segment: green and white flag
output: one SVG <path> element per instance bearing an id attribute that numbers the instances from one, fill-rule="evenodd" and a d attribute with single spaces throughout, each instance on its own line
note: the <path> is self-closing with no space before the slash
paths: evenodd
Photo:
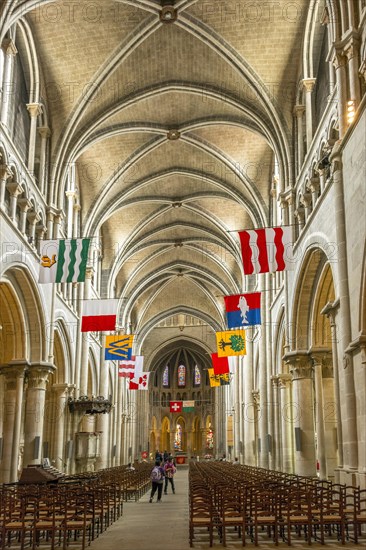
<path id="1" fill-rule="evenodd" d="M 41 260 L 39 278 L 39 283 L 80 282 L 85 282 L 86 269 L 90 239 L 70 239 L 48 240 L 43 241 L 40 252 L 41 256 Z"/>
<path id="2" fill-rule="evenodd" d="M 193 412 L 195 407 L 195 401 L 193 400 L 189 400 L 191 401 L 183 401 L 182 407 L 182 411 L 185 412 Z"/>

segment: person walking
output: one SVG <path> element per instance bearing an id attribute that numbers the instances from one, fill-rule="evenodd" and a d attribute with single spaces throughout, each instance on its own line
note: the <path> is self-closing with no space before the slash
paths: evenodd
<path id="1" fill-rule="evenodd" d="M 168 484 L 170 482 L 172 489 L 173 494 L 175 494 L 174 473 L 175 475 L 176 469 L 170 457 L 169 457 L 166 462 L 164 467 L 165 481 L 164 493 L 166 496 L 167 492 Z"/>
<path id="2" fill-rule="evenodd" d="M 161 502 L 161 499 L 165 474 L 164 473 L 164 468 L 159 464 L 161 464 L 160 460 L 156 460 L 153 468 L 151 471 L 150 477 L 152 484 L 152 488 L 149 501 L 151 504 L 156 491 L 158 491 L 157 502 Z"/>

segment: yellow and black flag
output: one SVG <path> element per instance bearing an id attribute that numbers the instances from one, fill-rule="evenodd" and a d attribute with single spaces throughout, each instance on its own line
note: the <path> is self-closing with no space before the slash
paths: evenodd
<path id="1" fill-rule="evenodd" d="M 246 355 L 246 345 L 245 332 L 242 328 L 241 330 L 235 330 L 220 332 L 216 332 L 217 349 L 217 353 L 218 357 L 224 357 L 240 355 Z"/>

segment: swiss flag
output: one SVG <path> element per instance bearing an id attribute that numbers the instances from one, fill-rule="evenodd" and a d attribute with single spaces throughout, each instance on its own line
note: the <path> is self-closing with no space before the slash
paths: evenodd
<path id="1" fill-rule="evenodd" d="M 173 413 L 178 413 L 182 411 L 183 402 L 181 401 L 170 401 L 170 412 Z"/>

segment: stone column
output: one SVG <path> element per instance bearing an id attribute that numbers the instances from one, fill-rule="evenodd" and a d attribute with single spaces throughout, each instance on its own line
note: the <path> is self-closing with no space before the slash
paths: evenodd
<path id="1" fill-rule="evenodd" d="M 332 346 L 332 356 L 334 376 L 335 404 L 336 415 L 337 431 L 338 462 L 338 467 L 343 468 L 343 446 L 342 423 L 340 387 L 339 377 L 338 356 L 338 351 L 337 344 L 338 340 L 337 333 L 337 328 L 335 320 L 336 311 L 339 306 L 339 299 L 335 303 L 327 303 L 325 307 L 322 309 L 321 313 L 327 316 L 330 321 Z"/>
<path id="2" fill-rule="evenodd" d="M 36 225 L 40 220 L 40 216 L 33 210 L 32 210 L 27 213 L 27 218 L 29 221 L 29 230 L 28 241 L 31 246 L 35 248 L 35 233 Z"/>
<path id="3" fill-rule="evenodd" d="M 73 386 L 66 384 L 53 384 L 51 389 L 54 395 L 54 400 L 53 404 L 54 410 L 53 418 L 52 443 L 52 454 L 55 461 L 56 468 L 64 472 L 66 468 L 66 457 L 64 456 L 66 439 L 65 436 L 65 422 L 67 411 L 67 402 L 70 390 Z"/>
<path id="4" fill-rule="evenodd" d="M 258 427 L 258 433 L 260 441 L 259 466 L 268 469 L 269 465 L 268 432 L 269 434 L 268 421 L 268 404 L 267 393 L 268 395 L 267 381 L 270 373 L 268 372 L 267 351 L 266 345 L 267 305 L 266 279 L 266 275 L 263 274 L 260 288 L 262 292 L 261 305 L 261 319 L 262 325 L 258 328 L 261 330 L 259 344 L 259 386 L 260 400 L 261 404 L 260 409 Z"/>
<path id="5" fill-rule="evenodd" d="M 40 254 L 42 243 L 42 242 L 47 231 L 47 227 L 45 226 L 41 223 L 42 224 L 37 224 L 35 231 L 37 238 L 37 250 L 39 254 Z"/>
<path id="6" fill-rule="evenodd" d="M 318 177 L 314 177 L 310 179 L 309 188 L 311 192 L 311 197 L 313 210 L 315 207 L 316 203 L 318 199 L 318 194 L 320 186 L 320 181 Z M 324 184 L 323 187 L 324 189 Z"/>
<path id="7" fill-rule="evenodd" d="M 42 454 L 43 432 L 44 419 L 45 399 L 46 388 L 49 375 L 55 371 L 55 367 L 51 364 L 47 363 L 41 363 L 38 365 L 31 365 L 28 370 L 28 384 L 25 413 L 24 438 L 24 465 L 33 464 L 39 464 Z"/>
<path id="8" fill-rule="evenodd" d="M 304 87 L 305 93 L 305 105 L 306 127 L 306 132 L 307 152 L 309 152 L 313 137 L 313 117 L 312 96 L 312 92 L 313 92 L 316 80 L 315 78 L 307 78 L 302 81 Z"/>
<path id="9" fill-rule="evenodd" d="M 24 190 L 22 186 L 18 183 L 14 181 L 7 183 L 6 187 L 9 191 L 11 196 L 10 199 L 10 205 L 9 216 L 11 220 L 15 223 L 16 219 L 16 215 L 17 199 L 19 195 L 23 193 Z"/>
<path id="10" fill-rule="evenodd" d="M 246 330 L 246 343 L 247 353 L 244 357 L 244 409 L 243 414 L 244 444 L 245 464 L 255 466 L 256 464 L 254 449 L 255 441 L 255 409 L 252 392 L 254 388 L 253 387 L 253 327 L 248 327 Z"/>
<path id="11" fill-rule="evenodd" d="M 8 179 L 13 178 L 13 174 L 9 167 L 6 165 L 1 165 L 0 168 L 0 209 L 4 210 L 5 206 L 5 194 L 7 182 Z"/>
<path id="12" fill-rule="evenodd" d="M 46 187 L 46 183 L 45 179 L 46 173 L 46 160 L 47 144 L 48 140 L 51 135 L 51 131 L 48 127 L 44 126 L 45 127 L 38 127 L 38 131 L 41 137 L 40 154 L 40 160 L 38 180 L 39 180 L 39 187 L 42 195 L 45 195 Z"/>
<path id="13" fill-rule="evenodd" d="M 97 461 L 97 469 L 102 469 L 108 467 L 109 451 L 108 453 L 109 445 L 109 437 L 110 433 L 109 424 L 109 414 L 97 414 L 97 431 L 101 432 L 100 445 L 100 455 Z M 108 398 L 109 370 L 110 361 L 106 362 L 104 360 L 104 345 L 101 349 L 100 358 L 100 363 L 102 366 L 100 372 L 99 389 L 98 387 L 99 395 L 103 395 L 106 399 Z M 105 333 L 102 333 L 102 340 L 105 341 Z M 81 391 L 83 395 L 83 386 L 81 384 Z M 112 426 L 110 426 L 111 430 Z"/>
<path id="14" fill-rule="evenodd" d="M 70 190 L 65 193 L 67 197 L 67 236 L 68 238 L 72 238 L 73 234 L 73 212 L 74 202 L 76 194 L 75 190 Z"/>
<path id="15" fill-rule="evenodd" d="M 12 99 L 14 90 L 13 89 L 12 69 L 13 67 L 13 59 L 18 52 L 15 44 L 12 39 L 5 39 L 2 44 L 2 48 L 4 52 L 4 62 L 3 81 L 2 86 L 0 122 L 6 127 L 8 123 L 8 115 L 10 111 L 10 98 Z"/>
<path id="16" fill-rule="evenodd" d="M 357 110 L 361 100 L 360 82 L 358 73 L 359 67 L 359 45 L 357 39 L 354 37 L 352 37 L 349 44 L 345 47 L 345 53 L 347 58 L 348 66 L 349 79 L 350 99 L 354 102 L 355 110 Z"/>
<path id="17" fill-rule="evenodd" d="M 288 473 L 293 473 L 293 459 L 294 455 L 292 438 L 293 428 L 293 408 L 291 398 L 291 386 L 292 378 L 290 374 L 283 373 L 277 376 L 280 395 L 280 404 L 281 440 L 282 470 Z"/>
<path id="18" fill-rule="evenodd" d="M 302 205 L 299 205 L 297 209 L 295 210 L 294 215 L 298 222 L 299 231 L 299 235 L 300 234 L 304 227 L 305 223 L 305 213 L 304 209 Z"/>
<path id="19" fill-rule="evenodd" d="M 343 437 L 344 466 L 351 468 L 357 468 L 358 464 L 358 448 L 357 417 L 355 384 L 353 368 L 353 357 L 345 352 L 351 341 L 351 319 L 348 277 L 347 256 L 347 242 L 344 199 L 342 164 L 341 151 L 336 143 L 333 149 L 330 159 L 333 169 L 333 182 L 335 213 L 336 239 L 338 247 L 338 260 L 336 264 L 338 271 L 340 310 L 339 331 L 340 349 L 344 352 L 343 361 L 343 377 L 344 383 L 342 389 L 342 398 L 345 402 L 346 416 L 342 418 L 344 428 Z"/>
<path id="20" fill-rule="evenodd" d="M 335 67 L 336 75 L 338 98 L 339 135 L 340 139 L 342 139 L 347 129 L 347 113 L 346 109 L 347 105 L 347 86 L 346 63 L 346 59 L 344 55 L 340 52 L 336 52 L 333 63 Z"/>
<path id="21" fill-rule="evenodd" d="M 240 385 L 240 375 L 239 358 L 235 356 L 235 368 L 234 372 L 233 381 L 230 383 L 233 384 L 235 389 L 234 406 L 234 455 L 239 457 L 240 453 L 240 410 L 241 406 Z"/>
<path id="22" fill-rule="evenodd" d="M 322 372 L 323 393 L 324 411 L 325 446 L 326 451 L 327 475 L 329 479 L 335 480 L 335 471 L 338 465 L 337 446 L 337 431 L 336 427 L 337 423 L 334 379 L 334 372 L 331 354 L 323 359 Z"/>
<path id="23" fill-rule="evenodd" d="M 307 354 L 287 353 L 284 358 L 289 365 L 292 376 L 293 392 L 293 405 L 295 436 L 295 471 L 298 475 L 309 476 L 316 476 L 316 470 L 315 442 L 314 421 L 314 405 L 312 383 L 312 371 L 313 369 Z"/>
<path id="24" fill-rule="evenodd" d="M 313 360 L 314 366 L 315 394 L 316 434 L 317 432 L 317 458 L 319 462 L 319 471 L 320 479 L 327 479 L 328 475 L 327 472 L 326 449 L 324 418 L 324 404 L 323 395 L 322 372 L 323 360 L 324 352 L 312 352 L 311 356 Z"/>
<path id="25" fill-rule="evenodd" d="M 116 448 L 115 465 L 118 466 L 122 464 L 121 459 L 121 454 L 122 432 L 122 425 L 121 418 L 122 420 L 123 402 L 123 378 L 118 377 L 117 386 L 117 401 L 116 405 L 117 409 L 117 423 L 116 444 Z"/>
<path id="26" fill-rule="evenodd" d="M 20 232 L 25 235 L 26 228 L 26 224 L 27 214 L 28 210 L 32 207 L 32 203 L 26 198 L 19 198 L 17 202 L 20 207 L 21 211 L 19 227 Z"/>
<path id="27" fill-rule="evenodd" d="M 87 395 L 88 385 L 88 370 L 89 348 L 89 340 L 88 333 L 81 333 L 82 342 L 81 345 L 81 350 L 80 377 L 80 383 L 75 384 L 80 386 L 80 395 Z M 84 300 L 90 299 L 91 282 L 93 274 L 93 269 L 87 266 L 84 287 Z M 106 369 L 101 369 L 101 373 L 104 373 Z"/>
<path id="28" fill-rule="evenodd" d="M 278 375 L 271 377 L 273 393 L 273 428 L 272 455 L 274 455 L 272 462 L 272 468 L 276 470 L 281 470 L 281 454 L 280 435 L 279 422 L 280 414 L 278 398 L 279 386 Z"/>
<path id="29" fill-rule="evenodd" d="M 21 428 L 24 385 L 24 377 L 28 364 L 26 360 L 13 360 L 7 365 L 1 367 L 0 374 L 4 374 L 4 408 L 3 431 L 3 457 L 0 463 L 0 478 L 3 483 L 10 483 L 18 481 L 18 469 L 19 451 Z"/>
<path id="30" fill-rule="evenodd" d="M 300 172 L 303 163 L 304 157 L 304 152 L 303 129 L 303 115 L 305 111 L 305 105 L 296 105 L 294 109 L 294 115 L 296 116 L 297 126 L 297 146 L 298 168 L 298 172 Z"/>
<path id="31" fill-rule="evenodd" d="M 36 103 L 27 104 L 27 109 L 30 115 L 30 134 L 29 138 L 28 161 L 28 169 L 31 174 L 35 173 L 34 172 L 35 148 L 36 142 L 37 118 L 42 113 L 42 109 L 40 104 Z"/>
<path id="32" fill-rule="evenodd" d="M 304 207 L 305 219 L 305 223 L 306 223 L 311 213 L 311 209 L 312 199 L 311 194 L 307 192 L 306 192 L 301 195 L 300 201 L 301 203 Z"/>

